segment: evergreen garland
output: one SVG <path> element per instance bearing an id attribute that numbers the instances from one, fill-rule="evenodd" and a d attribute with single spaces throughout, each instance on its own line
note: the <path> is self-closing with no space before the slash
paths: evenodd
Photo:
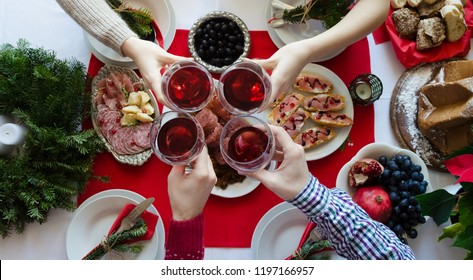
<path id="1" fill-rule="evenodd" d="M 288 10 L 284 10 L 282 18 L 284 21 L 292 23 L 304 23 L 310 19 L 315 19 L 323 21 L 325 28 L 328 29 L 332 27 L 338 23 L 349 11 L 350 6 L 356 1 L 352 0 L 345 0 L 341 1 L 329 0 L 312 0 L 306 4 L 298 6 L 293 9 Z"/>
<path id="2" fill-rule="evenodd" d="M 304 243 L 301 248 L 300 248 L 293 253 L 291 260 L 318 260 L 327 259 L 327 257 L 323 255 L 317 255 L 324 249 L 331 248 L 331 245 L 329 241 L 324 239 L 324 240 L 315 241 L 311 242 Z"/>
<path id="3" fill-rule="evenodd" d="M 148 37 L 153 34 L 153 29 L 151 26 L 152 20 L 151 13 L 148 9 L 142 8 L 134 8 L 129 5 L 125 4 L 120 0 L 107 0 L 109 6 L 113 8 L 128 25 L 132 31 L 133 31 L 142 39 L 150 38 Z"/>
<path id="4" fill-rule="evenodd" d="M 80 130 L 83 119 L 90 116 L 90 93 L 84 95 L 87 78 L 84 65 L 75 60 L 58 60 L 55 53 L 41 48 L 31 48 L 26 40 L 19 40 L 16 47 L 6 44 L 0 46 L 0 115 L 14 115 L 27 130 L 23 148 L 16 157 L 0 157 L 0 235 L 4 238 L 14 230 L 18 233 L 23 233 L 26 224 L 35 222 L 44 223 L 50 210 L 56 208 L 74 211 L 76 207 L 73 197 L 84 191 L 87 182 L 92 178 L 93 157 L 104 149 L 104 145 L 93 130 Z"/>

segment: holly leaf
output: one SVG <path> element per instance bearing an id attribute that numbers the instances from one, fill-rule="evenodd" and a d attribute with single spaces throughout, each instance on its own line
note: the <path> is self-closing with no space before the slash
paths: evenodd
<path id="1" fill-rule="evenodd" d="M 437 225 L 438 226 L 442 224 L 448 220 L 457 200 L 457 196 L 449 193 L 446 190 L 440 189 L 429 193 L 417 195 L 416 198 L 420 205 L 422 214 L 428 216 L 432 217 Z"/>
<path id="2" fill-rule="evenodd" d="M 449 238 L 453 239 L 462 232 L 462 226 L 459 222 L 454 224 L 453 224 L 444 228 L 443 227 L 443 232 L 441 236 L 439 236 L 438 241 L 440 241 L 445 238 Z"/>

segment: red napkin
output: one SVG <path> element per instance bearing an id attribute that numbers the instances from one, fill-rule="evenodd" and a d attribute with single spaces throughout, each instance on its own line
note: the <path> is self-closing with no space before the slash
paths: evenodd
<path id="1" fill-rule="evenodd" d="M 204 209 L 205 220 L 204 224 L 205 240 L 205 247 L 250 247 L 252 236 L 257 223 L 266 212 L 282 200 L 262 185 L 249 194 L 238 198 L 224 198 L 211 195 Z M 167 178 L 171 167 L 161 162 L 157 157 L 153 156 L 142 166 L 131 166 L 118 163 L 110 153 L 104 152 L 96 157 L 94 164 L 94 176 L 108 176 L 110 180 L 107 184 L 98 180 L 90 180 L 85 192 L 77 198 L 79 203 L 98 192 L 114 188 L 122 188 L 136 192 L 146 197 L 155 197 L 155 203 L 158 207 L 158 211 L 167 231 L 172 214 L 167 193 Z M 324 159 L 309 162 L 309 170 L 328 187 L 334 187 L 337 175 L 342 166 L 347 162 L 365 145 L 374 142 L 374 109 L 371 105 L 362 107 L 355 106 L 354 124 L 350 133 L 350 139 L 344 149 L 340 149 Z M 347 85 L 359 74 L 371 72 L 370 65 L 369 48 L 367 39 L 363 39 L 346 48 L 346 50 L 336 57 L 320 64 L 334 71 Z M 268 58 L 278 49 L 271 40 L 267 31 L 250 31 L 252 46 L 249 54 L 249 58 Z M 169 52 L 177 55 L 190 56 L 187 42 L 188 30 L 177 30 L 173 43 L 169 48 Z M 92 55 L 87 73 L 93 77 L 104 64 Z M 91 128 L 90 121 L 83 126 Z"/>
<path id="2" fill-rule="evenodd" d="M 414 41 L 399 38 L 398 34 L 391 16 L 392 8 L 390 11 L 385 23 L 387 31 L 392 43 L 396 56 L 404 67 L 409 68 L 421 63 L 438 61 L 454 57 L 463 57 L 467 55 L 470 49 L 470 41 L 473 25 L 473 4 L 468 0 L 465 9 L 465 20 L 468 26 L 468 29 L 461 39 L 455 42 L 449 42 L 445 40 L 440 46 L 431 49 L 420 51 L 416 51 L 416 42 Z"/>
<path id="3" fill-rule="evenodd" d="M 156 225 L 159 219 L 157 215 L 148 211 L 144 211 L 141 216 L 141 217 L 145 222 L 147 226 L 147 232 L 143 235 L 133 240 L 130 240 L 128 243 L 136 242 L 142 240 L 150 240 L 153 235 L 155 231 Z M 132 204 L 128 204 L 123 207 L 121 211 L 112 225 L 109 231 L 107 236 L 109 236 L 118 229 L 123 218 L 127 216 L 137 205 Z"/>

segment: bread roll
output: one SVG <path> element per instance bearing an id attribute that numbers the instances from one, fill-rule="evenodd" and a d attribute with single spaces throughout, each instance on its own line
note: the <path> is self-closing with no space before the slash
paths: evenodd
<path id="1" fill-rule="evenodd" d="M 445 34 L 445 26 L 440 18 L 436 17 L 432 17 L 434 18 L 429 18 L 421 20 L 418 27 L 416 41 L 416 49 L 420 51 L 423 50 L 432 48 L 440 45 L 446 37 Z"/>
<path id="2" fill-rule="evenodd" d="M 447 40 L 450 42 L 454 42 L 459 40 L 467 30 L 467 26 L 465 21 L 463 15 L 457 7 L 453 5 L 446 5 L 440 10 L 441 14 L 445 21 L 446 27 Z"/>
<path id="3" fill-rule="evenodd" d="M 419 15 L 413 9 L 405 8 L 398 9 L 393 12 L 391 16 L 397 32 L 400 38 L 415 40 L 418 26 L 420 19 Z"/>
<path id="4" fill-rule="evenodd" d="M 394 9 L 398 9 L 402 8 L 407 4 L 407 0 L 393 0 L 389 1 L 391 2 L 391 7 Z"/>

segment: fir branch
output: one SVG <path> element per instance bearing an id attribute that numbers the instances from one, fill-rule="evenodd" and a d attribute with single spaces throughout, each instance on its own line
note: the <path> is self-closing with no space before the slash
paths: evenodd
<path id="1" fill-rule="evenodd" d="M 75 196 L 83 192 L 88 181 L 94 177 L 92 170 L 94 156 L 104 150 L 104 145 L 93 130 L 80 130 L 83 118 L 90 109 L 90 103 L 84 93 L 87 77 L 84 65 L 75 60 L 59 60 L 54 52 L 38 48 L 31 48 L 26 40 L 20 40 L 15 47 L 8 44 L 0 45 L 0 115 L 13 115 L 27 130 L 22 151 L 16 157 L 0 158 L 0 236 L 7 237 L 12 230 L 22 234 L 26 224 L 36 222 L 41 223 L 46 222 L 49 211 L 56 208 L 75 211 Z"/>
<path id="2" fill-rule="evenodd" d="M 310 19 L 314 19 L 323 21 L 325 28 L 328 29 L 332 27 L 338 23 L 349 11 L 350 6 L 352 6 L 355 1 L 353 0 L 335 1 L 331 0 L 313 0 L 303 5 L 298 6 L 293 9 L 288 10 L 284 10 L 282 18 L 285 21 L 291 23 L 304 23 Z"/>
<path id="3" fill-rule="evenodd" d="M 143 8 L 135 8 L 127 4 L 123 3 L 119 0 L 107 0 L 109 5 L 115 12 L 119 14 L 122 19 L 127 23 L 131 30 L 135 32 L 142 40 L 146 38 L 153 33 L 153 29 L 151 25 L 153 19 L 152 18 L 150 10 Z"/>

